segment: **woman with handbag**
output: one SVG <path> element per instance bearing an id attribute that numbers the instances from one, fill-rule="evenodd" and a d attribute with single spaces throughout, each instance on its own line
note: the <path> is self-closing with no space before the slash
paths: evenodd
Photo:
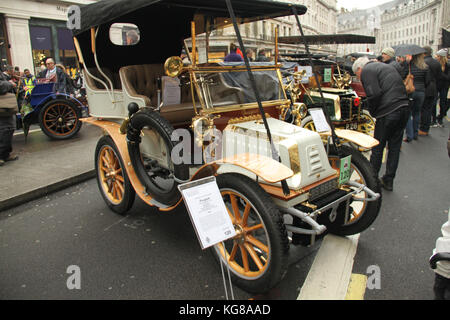
<path id="1" fill-rule="evenodd" d="M 418 135 L 421 111 L 425 100 L 425 92 L 426 88 L 432 80 L 430 71 L 424 59 L 425 54 L 417 54 L 419 55 L 407 56 L 408 66 L 405 83 L 410 101 L 410 109 L 411 114 L 406 127 L 406 136 L 403 141 L 408 143 L 418 139 Z M 413 80 L 413 87 L 409 84 Z"/>
<path id="2" fill-rule="evenodd" d="M 447 55 L 447 50 L 442 49 L 437 52 L 437 58 L 440 64 L 442 71 L 441 78 L 437 83 L 437 89 L 439 93 L 440 112 L 437 119 L 439 126 L 443 126 L 443 120 L 447 113 L 449 107 L 447 99 L 449 89 L 450 81 L 450 66 L 448 62 Z"/>

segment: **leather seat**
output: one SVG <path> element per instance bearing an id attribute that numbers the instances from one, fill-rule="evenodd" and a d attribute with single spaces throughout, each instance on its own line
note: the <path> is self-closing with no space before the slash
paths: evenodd
<path id="1" fill-rule="evenodd" d="M 119 71 L 119 74 L 122 80 L 124 89 L 130 96 L 144 99 L 146 106 L 156 108 L 157 100 L 157 85 L 156 78 L 164 76 L 164 70 L 163 65 L 157 64 L 148 64 L 146 65 L 134 65 L 122 67 Z M 181 89 L 181 104 L 174 105 L 162 106 L 159 113 L 174 126 L 177 127 L 190 125 L 195 114 L 193 106 L 190 87 L 183 86 Z"/>
<path id="2" fill-rule="evenodd" d="M 130 96 L 135 97 L 143 98 L 146 106 L 156 107 L 157 97 L 157 87 L 156 78 L 164 76 L 164 69 L 162 64 L 146 64 L 144 65 L 131 65 L 120 68 L 119 75 L 123 82 L 124 88 Z"/>

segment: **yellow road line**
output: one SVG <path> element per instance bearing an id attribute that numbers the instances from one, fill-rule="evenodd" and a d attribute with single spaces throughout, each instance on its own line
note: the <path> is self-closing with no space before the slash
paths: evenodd
<path id="1" fill-rule="evenodd" d="M 367 284 L 367 277 L 366 275 L 356 274 L 352 274 L 350 280 L 346 295 L 345 300 L 364 300 L 364 296 Z"/>

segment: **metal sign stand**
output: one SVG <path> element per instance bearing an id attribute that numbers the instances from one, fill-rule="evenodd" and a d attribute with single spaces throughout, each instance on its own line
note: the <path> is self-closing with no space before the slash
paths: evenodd
<path id="1" fill-rule="evenodd" d="M 235 300 L 234 298 L 234 294 L 231 280 L 230 271 L 230 267 L 229 267 L 227 262 L 224 263 L 221 259 L 220 261 L 221 269 L 221 270 L 223 281 L 224 288 L 225 292 L 226 300 L 229 300 L 227 287 L 226 282 L 225 275 L 223 267 L 223 263 L 226 267 L 228 272 L 229 286 L 230 286 L 231 300 Z M 225 244 L 226 243 L 222 242 L 222 245 L 224 249 L 224 253 L 225 251 Z"/>
<path id="2" fill-rule="evenodd" d="M 228 292 L 225 273 L 223 269 L 224 263 L 227 269 L 229 285 L 230 287 L 231 299 L 234 300 L 234 294 L 231 281 L 230 270 L 225 253 L 225 245 L 224 241 L 230 239 L 236 235 L 233 225 L 221 195 L 214 176 L 213 176 L 178 185 L 193 225 L 202 250 L 221 243 L 224 250 L 224 262 L 218 253 L 226 299 L 229 300 Z M 211 217 L 220 222 L 220 228 L 214 228 L 218 225 L 211 225 L 210 220 Z M 209 201 L 211 206 L 207 205 Z M 217 229 L 221 229 L 219 233 Z"/>

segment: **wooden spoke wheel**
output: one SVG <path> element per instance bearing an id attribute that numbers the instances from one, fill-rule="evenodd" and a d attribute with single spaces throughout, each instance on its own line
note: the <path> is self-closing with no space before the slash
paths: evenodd
<path id="1" fill-rule="evenodd" d="M 81 129 L 81 120 L 80 122 L 81 113 L 78 107 L 74 103 L 69 100 L 63 99 L 56 99 L 48 102 L 41 110 L 39 117 L 39 121 L 41 128 L 46 135 L 54 139 L 66 139 L 75 135 Z"/>
<path id="2" fill-rule="evenodd" d="M 277 284 L 282 278 L 287 268 L 288 237 L 282 217 L 269 195 L 254 181 L 247 177 L 237 174 L 228 173 L 217 176 L 217 182 L 227 209 L 236 231 L 235 237 L 215 246 L 214 251 L 219 260 L 227 265 L 231 272 L 231 276 L 234 283 L 241 288 L 249 292 L 258 293 L 265 292 Z"/>
<path id="3" fill-rule="evenodd" d="M 226 256 L 229 264 L 235 272 L 248 279 L 257 278 L 264 274 L 270 261 L 270 244 L 268 236 L 261 218 L 259 214 L 249 200 L 242 195 L 233 190 L 221 190 L 222 195 L 237 234 L 232 241 L 232 247 L 229 252 L 221 243 L 219 246 L 222 257 Z"/>
<path id="4" fill-rule="evenodd" d="M 125 171 L 123 163 L 116 146 L 110 137 L 104 137 L 99 140 L 97 145 L 95 158 L 96 162 L 97 180 L 102 196 L 109 207 L 114 211 L 122 215 L 130 209 L 135 199 L 135 193 L 130 183 L 127 175 Z"/>
<path id="5" fill-rule="evenodd" d="M 361 232 L 368 228 L 376 218 L 380 209 L 381 203 L 381 197 L 375 201 L 367 201 L 368 195 L 366 191 L 361 191 L 353 196 L 351 207 L 350 214 L 346 221 L 340 220 L 333 223 L 325 222 L 330 232 L 341 235 L 349 235 Z M 369 161 L 356 149 L 346 146 L 341 146 L 342 158 L 351 155 L 351 173 L 350 180 L 357 182 L 366 186 L 373 191 L 381 194 L 380 184 Z M 331 146 L 328 158 L 332 167 L 339 171 L 340 165 L 340 160 L 337 154 L 335 147 Z M 355 191 L 356 188 L 349 185 L 345 186 Z"/>

